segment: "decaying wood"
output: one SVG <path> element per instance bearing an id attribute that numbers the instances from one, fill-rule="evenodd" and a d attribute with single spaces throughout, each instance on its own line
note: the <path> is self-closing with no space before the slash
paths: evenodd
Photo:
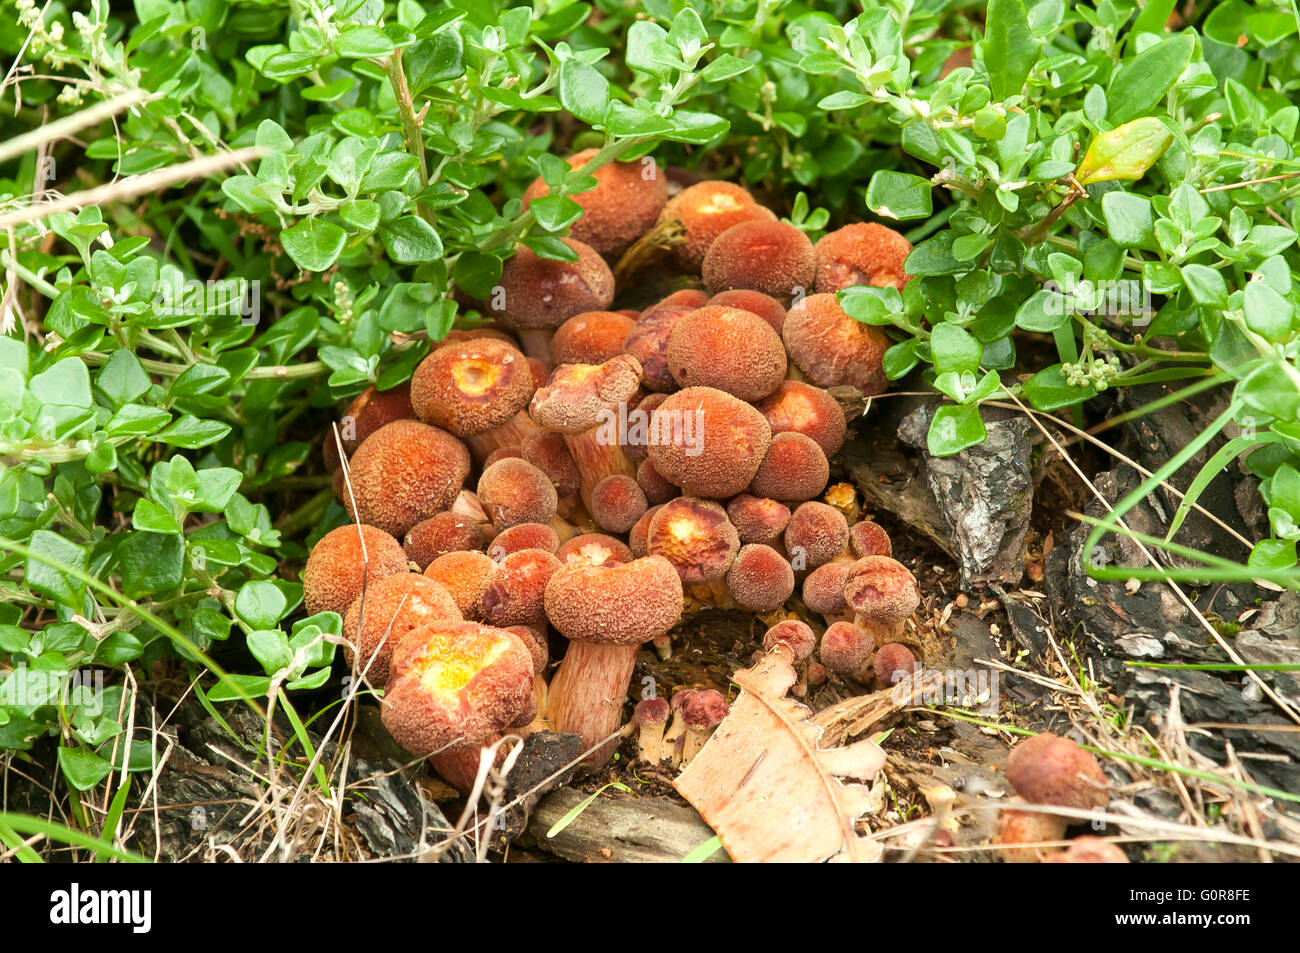
<path id="1" fill-rule="evenodd" d="M 588 796 L 571 788 L 561 788 L 544 798 L 534 810 L 529 828 L 539 847 L 575 862 L 678 862 L 714 836 L 714 832 L 694 810 L 660 797 L 623 798 L 616 796 L 602 796 L 595 799 L 567 826 L 553 837 L 547 838 L 547 831 Z M 727 856 L 719 850 L 705 862 L 726 862 Z"/>
<path id="2" fill-rule="evenodd" d="M 778 650 L 761 658 L 753 667 L 736 672 L 732 679 L 743 690 L 711 738 L 674 785 L 717 833 L 727 853 L 737 862 L 804 862 L 839 861 L 872 862 L 881 858 L 880 846 L 857 835 L 854 822 L 870 808 L 870 788 L 859 782 L 872 780 L 885 765 L 885 753 L 870 739 L 839 748 L 821 748 L 823 729 L 811 720 L 811 710 L 785 696 L 798 678 L 786 654 Z"/>
<path id="3" fill-rule="evenodd" d="M 868 695 L 854 696 L 819 712 L 811 720 L 824 730 L 823 743 L 839 744 L 846 740 L 863 734 L 905 708 L 921 703 L 921 699 L 942 690 L 943 678 L 941 671 L 923 670 L 904 678 L 895 685 Z"/>

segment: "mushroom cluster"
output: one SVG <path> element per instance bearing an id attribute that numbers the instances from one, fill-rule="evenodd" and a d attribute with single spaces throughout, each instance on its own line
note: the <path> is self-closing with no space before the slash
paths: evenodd
<path id="1" fill-rule="evenodd" d="M 869 396 L 884 390 L 885 335 L 843 313 L 834 292 L 855 282 L 903 287 L 908 241 L 881 225 L 850 225 L 814 243 L 736 184 L 708 181 L 683 187 L 648 160 L 599 169 L 593 189 L 572 197 L 585 209 L 565 239 L 572 261 L 543 258 L 524 245 L 515 250 L 477 327 L 453 330 L 422 359 L 408 385 L 358 396 L 324 446 L 340 501 L 356 524 L 332 530 L 312 550 L 303 577 L 307 609 L 340 612 L 356 669 L 384 691 L 383 720 L 395 738 L 463 790 L 473 783 L 482 746 L 543 727 L 580 735 L 596 766 L 632 733 L 645 760 L 687 764 L 726 712 L 726 700 L 713 689 L 687 687 L 668 703 L 647 698 L 624 727 L 629 682 L 640 646 L 671 653 L 670 634 L 688 607 L 706 605 L 777 614 L 802 582 L 804 602 L 828 621 L 815 663 L 816 633 L 782 622 L 764 646 L 785 645 L 807 667 L 888 685 L 916 663 L 899 638 L 919 599 L 915 578 L 891 556 L 887 534 L 826 494 L 831 459 L 846 439 L 846 416 L 828 388 L 848 385 Z M 646 300 L 637 270 L 620 267 L 657 235 L 669 235 L 656 264 L 679 288 L 646 308 L 615 310 L 615 297 Z M 525 192 L 525 205 L 548 191 L 540 179 Z M 581 152 L 566 161 L 577 169 L 591 156 Z"/>

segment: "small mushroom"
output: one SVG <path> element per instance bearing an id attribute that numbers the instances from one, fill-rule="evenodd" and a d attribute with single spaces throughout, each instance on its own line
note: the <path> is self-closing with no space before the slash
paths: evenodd
<path id="1" fill-rule="evenodd" d="M 707 306 L 685 314 L 676 322 L 670 335 L 667 353 L 668 367 L 675 381 L 682 387 L 701 386 L 716 388 L 744 401 L 752 402 L 769 396 L 786 376 L 787 357 L 781 338 L 763 318 L 749 311 L 721 306 Z"/>
<path id="2" fill-rule="evenodd" d="M 876 644 L 871 631 L 848 622 L 841 621 L 829 625 L 822 636 L 819 648 L 819 656 L 823 665 L 828 669 L 862 682 L 867 682 L 867 671 L 871 663 Z"/>
<path id="3" fill-rule="evenodd" d="M 344 503 L 350 515 L 359 522 L 376 526 L 394 536 L 401 537 L 417 523 L 451 506 L 456 499 L 471 468 L 470 455 L 464 444 L 448 432 L 415 420 L 398 420 L 383 426 L 367 437 L 352 457 L 349 471 L 354 492 Z"/>
<path id="4" fill-rule="evenodd" d="M 693 692 L 685 698 L 680 712 L 685 728 L 680 765 L 685 766 L 691 763 L 729 712 L 729 706 L 724 696 L 715 689 L 706 689 Z"/>
<path id="5" fill-rule="evenodd" d="M 791 432 L 800 433 L 816 441 L 828 459 L 842 447 L 846 433 L 846 422 L 844 412 L 840 405 L 826 390 L 802 381 L 786 380 L 771 394 L 756 403 L 756 408 L 768 422 L 774 434 Z"/>
<path id="6" fill-rule="evenodd" d="M 750 490 L 755 496 L 790 502 L 801 502 L 811 500 L 820 494 L 825 487 L 829 476 L 829 463 L 820 446 L 809 437 L 801 433 L 787 432 L 774 435 L 768 451 L 751 484 Z"/>
<path id="7" fill-rule="evenodd" d="M 500 428 L 526 407 L 534 389 L 531 371 L 523 354 L 510 344 L 493 338 L 476 338 L 440 345 L 424 358 L 416 368 L 411 381 L 411 402 L 420 419 L 462 438 L 484 433 Z"/>
<path id="8" fill-rule="evenodd" d="M 556 554 L 560 546 L 560 539 L 554 528 L 548 524 L 533 522 L 517 523 L 504 530 L 493 539 L 489 553 L 493 559 L 498 561 L 510 554 L 527 549 L 537 549 Z"/>
<path id="9" fill-rule="evenodd" d="M 746 490 L 759 468 L 771 442 L 771 430 L 763 416 L 750 405 L 722 391 L 707 387 L 689 387 L 668 396 L 651 415 L 651 427 L 657 439 L 648 446 L 648 458 L 661 476 L 678 486 L 686 495 L 714 499 L 727 499 Z"/>
<path id="10" fill-rule="evenodd" d="M 497 530 L 503 530 L 521 523 L 549 523 L 556 514 L 558 499 L 554 486 L 541 470 L 521 458 L 506 458 L 495 463 L 484 471 L 479 480 L 477 491 L 478 499 Z"/>
<path id="11" fill-rule="evenodd" d="M 447 509 L 414 525 L 406 534 L 403 545 L 407 557 L 419 566 L 422 572 L 435 559 L 449 552 L 480 550 L 488 543 L 482 525 Z"/>
<path id="12" fill-rule="evenodd" d="M 657 767 L 664 756 L 664 734 L 670 711 L 669 704 L 660 697 L 643 698 L 636 706 L 628 729 L 635 732 L 637 736 L 637 761 Z"/>
<path id="13" fill-rule="evenodd" d="M 1014 863 L 1029 863 L 1045 861 L 1062 849 L 1051 843 L 1064 839 L 1067 824 L 1058 816 L 1043 812 L 1008 809 L 1000 810 L 996 831 L 993 842 L 1004 847 L 999 853 L 1004 861 Z"/>
<path id="14" fill-rule="evenodd" d="M 591 495 L 591 516 L 600 528 L 611 533 L 626 533 L 632 528 L 648 508 L 646 495 L 637 480 L 625 474 L 613 474 L 602 479 L 594 488 Z"/>
<path id="15" fill-rule="evenodd" d="M 900 643 L 888 643 L 878 648 L 873 661 L 875 672 L 875 684 L 878 689 L 889 688 L 916 670 L 917 664 L 915 656 L 908 647 Z"/>
<path id="16" fill-rule="evenodd" d="M 1094 757 L 1071 740 L 1044 732 L 1020 742 L 1012 750 L 1007 760 L 1006 773 L 1008 780 L 1019 795 L 1033 803 L 1089 810 L 1104 807 L 1108 799 L 1108 781 Z"/>
<path id="17" fill-rule="evenodd" d="M 760 291 L 782 301 L 788 301 L 812 288 L 816 273 L 813 246 L 805 234 L 793 225 L 777 221 L 748 221 L 733 226 L 718 236 L 710 246 L 701 265 L 701 273 L 707 287 L 714 293 L 735 289 Z"/>
<path id="18" fill-rule="evenodd" d="M 740 494 L 729 501 L 726 508 L 728 516 L 737 529 L 741 542 L 748 543 L 774 544 L 780 539 L 790 521 L 791 511 L 787 506 L 777 500 L 757 497 L 749 494 Z"/>
<path id="19" fill-rule="evenodd" d="M 564 542 L 555 553 L 561 564 L 579 563 L 595 567 L 608 566 L 631 562 L 634 556 L 629 547 L 619 540 L 606 534 L 590 533 L 575 536 Z"/>
<path id="20" fill-rule="evenodd" d="M 919 608 L 920 594 L 915 578 L 907 568 L 892 558 L 884 556 L 866 556 L 852 564 L 845 586 L 845 600 L 854 611 L 856 624 L 871 631 L 878 646 L 896 640 L 902 635 L 904 623 Z"/>
<path id="21" fill-rule="evenodd" d="M 856 522 L 850 529 L 850 543 L 854 555 L 860 558 L 867 556 L 881 556 L 892 557 L 892 542 L 886 531 L 876 523 L 868 520 Z"/>
<path id="22" fill-rule="evenodd" d="M 785 307 L 774 298 L 761 292 L 744 289 L 735 289 L 718 293 L 708 300 L 707 305 L 742 309 L 762 317 L 773 329 L 780 336 L 786 313 Z"/>
<path id="23" fill-rule="evenodd" d="M 802 661 L 810 657 L 816 642 L 816 637 L 811 628 L 804 622 L 794 619 L 788 619 L 777 623 L 768 629 L 763 638 L 764 649 L 769 652 L 774 651 L 779 646 L 784 646 L 789 653 L 792 661 Z"/>
<path id="24" fill-rule="evenodd" d="M 479 551 L 455 551 L 436 558 L 424 571 L 425 576 L 442 585 L 451 595 L 463 617 L 467 620 L 483 620 L 483 596 L 496 565 L 490 557 Z"/>
<path id="25" fill-rule="evenodd" d="M 386 576 L 408 572 L 407 557 L 401 546 L 393 536 L 379 528 L 364 524 L 339 526 L 328 532 L 316 543 L 308 557 L 302 576 L 304 605 L 309 615 L 330 610 L 342 616 L 367 584 L 372 585 Z"/>
<path id="26" fill-rule="evenodd" d="M 549 579 L 561 567 L 556 555 L 541 549 L 525 549 L 504 556 L 495 566 L 487 581 L 482 598 L 484 618 L 489 624 L 501 627 L 520 624 L 531 625 L 545 625 L 548 614 L 544 605 L 545 592 Z"/>
<path id="27" fill-rule="evenodd" d="M 381 427 L 396 420 L 413 419 L 416 415 L 412 406 L 410 382 L 406 382 L 392 389 L 380 391 L 373 386 L 368 387 L 349 404 L 340 421 L 339 435 L 346 453 L 350 455 L 368 436 Z M 326 469 L 333 471 L 339 468 L 338 445 L 331 428 L 325 432 L 323 447 Z"/>
<path id="28" fill-rule="evenodd" d="M 1128 857 L 1120 847 L 1111 841 L 1091 835 L 1082 835 L 1071 840 L 1065 851 L 1048 857 L 1046 863 L 1130 863 Z"/>
<path id="29" fill-rule="evenodd" d="M 679 497 L 658 508 L 649 526 L 646 541 L 648 554 L 666 559 L 674 569 L 683 583 L 692 587 L 692 594 L 708 603 L 724 606 L 730 601 L 730 594 L 722 580 L 731 566 L 740 548 L 738 535 L 721 506 L 714 502 L 688 497 Z"/>
<path id="30" fill-rule="evenodd" d="M 845 385 L 853 386 L 866 397 L 882 393 L 888 384 L 883 367 L 883 355 L 892 342 L 880 328 L 856 321 L 844 312 L 834 294 L 812 294 L 795 303 L 788 312 L 782 333 L 790 359 L 811 383 L 824 388 Z"/>
<path id="31" fill-rule="evenodd" d="M 849 540 L 849 529 L 842 513 L 829 505 L 816 501 L 803 502 L 793 513 L 784 533 L 785 550 L 796 572 L 818 568 L 845 553 Z"/>
<path id="32" fill-rule="evenodd" d="M 734 225 L 751 220 L 775 221 L 776 216 L 770 210 L 758 204 L 747 190 L 730 182 L 720 181 L 707 181 L 688 186 L 671 198 L 661 212 L 660 223 L 677 220 L 684 229 L 682 241 L 673 248 L 674 256 L 680 265 L 689 271 L 699 272 L 709 248 L 720 234 Z"/>
<path id="33" fill-rule="evenodd" d="M 819 293 L 833 293 L 848 287 L 860 285 L 902 288 L 909 281 L 904 269 L 904 262 L 912 250 L 911 242 L 889 227 L 876 223 L 853 223 L 827 234 L 814 245 L 816 265 L 815 290 Z"/>
<path id="34" fill-rule="evenodd" d="M 634 320 L 618 312 L 606 311 L 583 312 L 566 320 L 556 331 L 551 343 L 551 355 L 555 364 L 600 364 L 623 352 L 624 340 L 635 324 Z"/>
<path id="35" fill-rule="evenodd" d="M 736 604 L 742 608 L 754 612 L 770 612 L 780 607 L 793 593 L 795 582 L 794 573 L 786 559 L 774 549 L 762 544 L 746 544 L 740 548 L 726 575 L 727 586 Z"/>
<path id="36" fill-rule="evenodd" d="M 392 652 L 405 633 L 424 624 L 441 621 L 462 621 L 462 614 L 448 590 L 433 580 L 420 574 L 407 572 L 386 576 L 369 586 L 364 598 L 358 595 L 344 615 L 345 658 L 353 666 L 352 646 L 356 646 L 357 668 L 373 685 L 382 686 L 387 682 Z"/>

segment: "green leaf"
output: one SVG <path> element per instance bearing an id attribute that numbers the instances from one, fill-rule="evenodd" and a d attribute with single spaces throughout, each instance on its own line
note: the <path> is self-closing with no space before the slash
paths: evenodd
<path id="1" fill-rule="evenodd" d="M 308 272 L 322 272 L 330 268 L 343 250 L 347 235 L 340 226 L 314 218 L 306 218 L 280 233 L 281 242 L 286 252 L 298 267 Z"/>
<path id="2" fill-rule="evenodd" d="M 46 371 L 32 377 L 28 383 L 28 391 L 43 404 L 84 408 L 90 408 L 92 401 L 89 374 L 85 365 L 79 358 L 69 357 L 57 362 Z"/>
<path id="3" fill-rule="evenodd" d="M 179 533 L 181 528 L 172 512 L 168 509 L 150 499 L 142 497 L 136 500 L 132 521 L 134 528 L 143 532 L 164 533 Z"/>
<path id="4" fill-rule="evenodd" d="M 83 582 L 54 565 L 50 565 L 38 557 L 42 556 L 70 569 L 87 572 L 88 556 L 83 548 L 55 533 L 45 530 L 37 530 L 32 534 L 28 546 L 32 553 L 25 562 L 25 582 L 33 592 L 46 596 L 68 607 L 80 610 L 85 587 Z"/>
<path id="5" fill-rule="evenodd" d="M 164 409 L 136 404 L 127 404 L 116 413 L 105 426 L 105 431 L 110 437 L 127 436 L 144 436 L 156 431 L 171 419 L 171 415 Z"/>
<path id="6" fill-rule="evenodd" d="M 429 223 L 416 215 L 406 215 L 380 228 L 379 234 L 391 258 L 399 264 L 416 264 L 435 261 L 442 256 L 443 246 L 439 235 Z"/>
<path id="7" fill-rule="evenodd" d="M 231 425 L 218 421 L 202 420 L 192 415 L 184 415 L 169 427 L 155 435 L 155 439 L 186 449 L 196 449 L 217 442 L 230 433 Z"/>
<path id="8" fill-rule="evenodd" d="M 1291 330 L 1293 311 L 1291 303 L 1262 280 L 1253 280 L 1246 284 L 1244 296 L 1244 315 L 1247 325 L 1254 331 L 1271 340 L 1280 341 Z"/>
<path id="9" fill-rule="evenodd" d="M 1173 134 L 1156 118 L 1141 118 L 1125 124 L 1096 137 L 1090 145 L 1076 173 L 1077 180 L 1083 185 L 1112 180 L 1138 180 L 1160 159 L 1173 140 Z"/>
<path id="10" fill-rule="evenodd" d="M 1110 120 L 1115 123 L 1125 123 L 1145 113 L 1165 95 L 1188 64 L 1195 48 L 1195 36 L 1189 33 L 1180 33 L 1163 40 L 1127 61 L 1116 71 L 1107 93 Z"/>
<path id="11" fill-rule="evenodd" d="M 122 579 L 122 590 L 127 597 L 133 599 L 174 589 L 180 584 L 183 573 L 183 557 L 184 543 L 179 536 L 154 533 L 130 533 L 117 547 L 118 566 Z"/>
<path id="12" fill-rule="evenodd" d="M 579 203 L 568 197 L 556 195 L 546 195 L 533 200 L 529 206 L 540 226 L 547 231 L 556 232 L 567 227 L 580 218 L 583 213 L 583 208 Z"/>
<path id="13" fill-rule="evenodd" d="M 151 383 L 138 358 L 130 349 L 121 348 L 114 351 L 96 376 L 95 387 L 108 399 L 115 409 L 136 399 L 149 390 Z"/>
<path id="14" fill-rule="evenodd" d="M 963 329 L 953 324 L 942 322 L 933 329 L 930 342 L 933 364 L 937 373 L 954 372 L 974 372 L 978 369 L 983 348 L 974 337 Z"/>
<path id="15" fill-rule="evenodd" d="M 1069 385 L 1060 365 L 1056 364 L 1036 374 L 1023 384 L 1024 395 L 1037 410 L 1049 412 L 1080 403 L 1097 395 L 1093 386 L 1081 387 Z"/>
<path id="16" fill-rule="evenodd" d="M 381 29 L 372 25 L 357 25 L 344 30 L 336 39 L 334 45 L 335 51 L 342 57 L 365 59 L 389 57 L 394 51 L 393 44 Z"/>
<path id="17" fill-rule="evenodd" d="M 700 77 L 706 82 L 723 82 L 745 73 L 754 67 L 753 63 L 730 54 L 721 54 L 706 66 Z"/>
<path id="18" fill-rule="evenodd" d="M 1145 197 L 1117 190 L 1108 192 L 1102 198 L 1102 208 L 1110 238 L 1118 244 L 1129 248 L 1148 245 L 1154 241 L 1151 201 Z"/>
<path id="19" fill-rule="evenodd" d="M 236 597 L 235 610 L 243 621 L 254 628 L 268 629 L 276 624 L 288 609 L 288 600 L 280 588 L 270 581 L 262 580 L 255 580 L 246 583 L 241 587 Z"/>
<path id="20" fill-rule="evenodd" d="M 610 100 L 609 83 L 601 73 L 592 66 L 572 55 L 561 63 L 559 73 L 559 98 L 565 109 L 584 122 L 594 125 L 602 122 Z"/>
<path id="21" fill-rule="evenodd" d="M 1071 319 L 1066 297 L 1058 292 L 1050 290 L 1042 290 L 1035 293 L 1023 303 L 1016 313 L 1015 322 L 1018 327 L 1028 331 L 1044 333 L 1051 333 L 1064 326 Z"/>
<path id="22" fill-rule="evenodd" d="M 1028 15 L 1023 0 L 990 0 L 987 7 L 985 35 L 982 58 L 989 75 L 988 82 L 993 98 L 1000 101 L 1021 93 L 1038 55 L 1038 42 L 1031 34 Z"/>
<path id="23" fill-rule="evenodd" d="M 961 405 L 943 405 L 936 410 L 927 434 L 927 447 L 931 455 L 937 457 L 950 456 L 984 441 L 987 435 L 977 404 Z"/>
<path id="24" fill-rule="evenodd" d="M 926 218 L 932 214 L 932 194 L 929 180 L 912 174 L 884 170 L 880 170 L 873 175 L 867 190 L 866 201 L 869 208 L 878 215 L 899 220 Z"/>
<path id="25" fill-rule="evenodd" d="M 58 750 L 58 761 L 64 777 L 73 788 L 79 791 L 90 790 L 112 772 L 113 764 L 86 748 L 69 748 L 61 745 Z"/>
<path id="26" fill-rule="evenodd" d="M 1198 304 L 1222 309 L 1227 306 L 1228 292 L 1224 277 L 1219 271 L 1202 265 L 1186 265 L 1181 270 L 1185 284 Z"/>

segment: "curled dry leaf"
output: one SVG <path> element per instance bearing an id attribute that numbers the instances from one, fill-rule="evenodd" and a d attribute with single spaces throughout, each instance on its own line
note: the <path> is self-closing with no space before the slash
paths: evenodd
<path id="1" fill-rule="evenodd" d="M 710 740 L 677 780 L 675 786 L 717 833 L 724 848 L 735 862 L 807 862 L 836 861 L 873 862 L 879 860 L 882 848 L 854 832 L 854 821 L 868 810 L 870 789 L 860 782 L 873 779 L 886 763 L 884 751 L 872 741 L 862 740 L 846 747 L 820 748 L 823 729 L 811 721 L 812 711 L 785 695 L 798 678 L 785 653 L 777 650 L 732 677 L 743 690 Z"/>

